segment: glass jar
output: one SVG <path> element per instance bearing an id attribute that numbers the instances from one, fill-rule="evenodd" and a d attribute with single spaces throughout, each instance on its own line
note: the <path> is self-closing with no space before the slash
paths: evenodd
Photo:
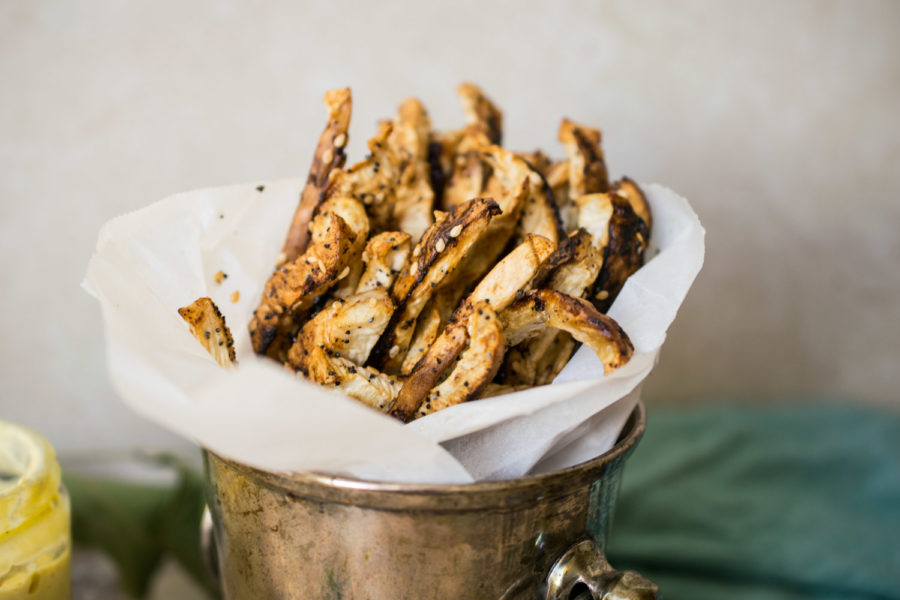
<path id="1" fill-rule="evenodd" d="M 11 423 L 0 421 L 0 600 L 57 600 L 70 598 L 70 564 L 71 546 L 69 497 L 61 482 L 61 471 L 52 448 L 45 438 L 29 430 Z"/>

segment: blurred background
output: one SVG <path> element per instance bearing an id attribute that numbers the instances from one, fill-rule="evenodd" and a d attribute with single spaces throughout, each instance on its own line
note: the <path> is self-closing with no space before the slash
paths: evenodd
<path id="1" fill-rule="evenodd" d="M 415 95 L 427 105 L 436 128 L 454 128 L 462 122 L 454 89 L 464 79 L 480 84 L 505 112 L 505 145 L 515 149 L 543 148 L 559 157 L 556 129 L 563 116 L 602 128 L 610 174 L 666 184 L 690 200 L 707 230 L 707 261 L 684 305 L 643 394 L 653 416 L 654 408 L 736 400 L 757 404 L 840 401 L 895 410 L 900 406 L 900 267 L 900 3 L 892 1 L 650 2 L 332 2 L 326 3 L 44 1 L 0 2 L 0 276 L 5 283 L 0 306 L 0 417 L 39 429 L 65 457 L 111 448 L 187 448 L 184 442 L 135 416 L 116 398 L 105 372 L 103 331 L 97 303 L 78 288 L 102 223 L 179 191 L 215 185 L 304 176 L 324 117 L 321 98 L 327 88 L 350 85 L 355 96 L 349 162 L 361 157 L 378 118 L 389 116 L 404 97 Z"/>

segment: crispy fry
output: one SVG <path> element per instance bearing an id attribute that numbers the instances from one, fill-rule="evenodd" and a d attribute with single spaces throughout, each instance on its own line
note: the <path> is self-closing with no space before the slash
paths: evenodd
<path id="1" fill-rule="evenodd" d="M 515 385 L 541 385 L 550 382 L 566 363 L 576 348 L 569 333 L 547 328 L 508 351 L 501 372 L 504 383 Z M 550 269 L 550 274 L 544 285 L 548 288 L 577 298 L 582 297 L 595 281 L 602 267 L 602 252 L 594 247 L 592 237 L 586 230 L 580 229 L 572 233 L 546 261 L 546 267 Z"/>
<path id="2" fill-rule="evenodd" d="M 553 253 L 553 244 L 545 238 L 532 235 L 494 267 L 450 318 L 445 328 L 413 368 L 398 399 L 398 404 L 392 414 L 407 421 L 446 370 L 448 363 L 457 357 L 469 338 L 466 333 L 471 313 L 489 307 L 493 310 L 500 311 L 529 289 L 532 283 L 541 276 L 544 263 Z"/>
<path id="3" fill-rule="evenodd" d="M 200 297 L 190 305 L 178 309 L 179 315 L 189 324 L 191 333 L 203 346 L 216 361 L 219 365 L 227 369 L 234 365 L 236 361 L 233 338 L 222 314 L 214 302 L 209 297 Z"/>
<path id="4" fill-rule="evenodd" d="M 318 143 L 308 177 L 286 238 L 278 265 L 292 261 L 305 251 L 308 243 L 308 227 L 315 211 L 322 199 L 332 171 L 342 168 L 346 158 L 344 150 L 347 142 L 347 133 L 351 116 L 352 102 L 350 88 L 329 90 L 325 95 L 324 101 L 329 113 L 329 119 Z"/>
<path id="5" fill-rule="evenodd" d="M 401 375 L 408 375 L 436 339 L 444 322 L 439 309 L 435 304 L 435 298 L 431 299 L 418 318 L 415 331 L 408 350 L 401 366 Z"/>
<path id="6" fill-rule="evenodd" d="M 568 332 L 577 340 L 590 346 L 604 364 L 604 372 L 608 374 L 628 361 L 633 353 L 633 347 L 627 335 L 615 321 L 600 313 L 587 302 L 552 290 L 532 290 L 499 313 L 509 345 L 515 345 L 535 335 L 545 327 L 550 327 Z"/>
<path id="7" fill-rule="evenodd" d="M 522 212 L 516 231 L 516 243 L 520 243 L 527 234 L 537 234 L 547 238 L 557 245 L 565 236 L 559 212 L 553 196 L 553 192 L 549 185 L 540 172 L 529 164 L 530 174 L 528 178 L 527 189 L 527 195 L 523 205 Z"/>
<path id="8" fill-rule="evenodd" d="M 433 222 L 434 193 L 430 181 L 430 168 L 428 160 L 428 151 L 432 133 L 430 120 L 423 105 L 417 99 L 408 99 L 399 107 L 390 141 L 391 146 L 404 155 L 404 167 L 394 192 L 395 198 L 392 210 L 392 226 L 411 235 L 413 243 L 417 242 Z"/>
<path id="9" fill-rule="evenodd" d="M 503 329 L 496 314 L 486 303 L 477 307 L 469 316 L 466 323 L 466 329 L 468 348 L 463 350 L 446 379 L 431 390 L 420 404 L 414 415 L 418 418 L 477 397 L 480 391 L 493 379 L 502 361 L 504 346 Z"/>
<path id="10" fill-rule="evenodd" d="M 609 221 L 608 234 L 608 242 L 604 248 L 603 266 L 592 289 L 593 301 L 598 310 L 606 313 L 627 279 L 643 264 L 643 257 L 649 235 L 649 231 L 646 222 L 636 214 L 629 201 L 614 193 L 609 195 L 612 207 L 612 214 Z"/>
<path id="11" fill-rule="evenodd" d="M 366 292 L 354 295 L 345 300 L 335 300 L 304 325 L 288 355 L 288 362 L 293 366 L 304 371 L 310 369 L 309 358 L 313 349 L 317 348 L 325 351 L 328 357 L 344 357 L 356 364 L 361 365 L 365 363 L 372 349 L 389 321 L 395 307 L 386 289 L 375 288 Z"/>
<path id="12" fill-rule="evenodd" d="M 322 202 L 310 226 L 311 238 L 314 244 L 324 244 L 330 228 L 332 214 L 340 217 L 353 233 L 355 239 L 351 244 L 345 260 L 349 268 L 346 273 L 339 274 L 339 281 L 332 292 L 334 296 L 340 298 L 346 298 L 355 292 L 363 270 L 362 255 L 369 232 L 369 221 L 364 207 L 356 200 L 350 197 L 334 196 Z"/>
<path id="13" fill-rule="evenodd" d="M 288 350 L 290 340 L 302 319 L 316 300 L 336 284 L 345 268 L 349 274 L 351 251 L 356 236 L 340 216 L 332 214 L 327 217 L 331 222 L 323 234 L 322 241 L 311 245 L 306 252 L 293 261 L 277 269 L 267 282 L 259 305 L 250 321 L 249 328 L 254 351 L 283 361 L 283 354 Z"/>
<path id="14" fill-rule="evenodd" d="M 453 276 L 451 285 L 464 290 L 470 289 L 492 268 L 511 240 L 515 232 L 528 189 L 528 181 L 532 172 L 527 163 L 510 152 L 498 146 L 490 146 L 482 154 L 484 161 L 493 168 L 492 179 L 495 199 L 501 211 L 500 215 L 493 219 L 487 230 Z M 489 182 L 488 189 L 493 186 Z"/>
<path id="15" fill-rule="evenodd" d="M 601 134 L 600 130 L 579 125 L 565 118 L 560 125 L 558 137 L 563 144 L 568 158 L 569 168 L 568 177 L 570 198 L 574 199 L 585 194 L 607 191 L 609 187 L 607 169 L 602 151 L 600 147 L 601 139 Z"/>
<path id="16" fill-rule="evenodd" d="M 645 223 L 649 232 L 652 228 L 652 219 L 650 207 L 643 192 L 635 182 L 627 177 L 622 177 L 621 179 L 613 183 L 611 187 L 611 191 L 619 193 L 620 196 L 624 196 L 629 202 L 634 211 Z"/>
<path id="17" fill-rule="evenodd" d="M 472 128 L 483 134 L 491 144 L 500 144 L 502 140 L 502 113 L 483 93 L 478 87 L 470 83 L 463 83 L 458 87 L 457 92 L 463 107 L 463 111 L 465 115 L 467 127 Z"/>
<path id="18" fill-rule="evenodd" d="M 388 327 L 376 346 L 370 358 L 371 366 L 380 367 L 388 373 L 399 373 L 414 331 L 417 317 L 432 295 L 486 231 L 491 220 L 499 211 L 497 204 L 490 199 L 474 199 L 455 208 L 443 218 L 430 227 L 413 251 L 409 267 L 399 274 L 392 290 L 392 297 L 397 305 L 397 309 Z"/>
<path id="19" fill-rule="evenodd" d="M 602 267 L 603 261 L 602 253 L 594 246 L 592 237 L 585 229 L 578 229 L 569 236 L 549 260 L 554 267 L 547 284 L 547 288 L 575 297 L 583 297 L 585 293 L 596 280 Z"/>
<path id="20" fill-rule="evenodd" d="M 357 287 L 357 293 L 367 291 L 377 287 L 390 288 L 399 272 L 407 261 L 410 251 L 410 235 L 403 232 L 384 232 L 370 238 L 363 252 L 362 259 L 366 266 Z"/>

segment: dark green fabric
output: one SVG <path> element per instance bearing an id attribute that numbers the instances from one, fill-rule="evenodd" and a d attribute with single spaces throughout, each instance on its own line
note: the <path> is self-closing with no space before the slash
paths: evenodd
<path id="1" fill-rule="evenodd" d="M 804 405 L 773 408 L 722 407 L 672 411 L 650 410 L 646 434 L 626 467 L 608 554 L 613 566 L 638 570 L 659 584 L 666 600 L 695 599 L 900 599 L 900 414 L 838 406 Z"/>

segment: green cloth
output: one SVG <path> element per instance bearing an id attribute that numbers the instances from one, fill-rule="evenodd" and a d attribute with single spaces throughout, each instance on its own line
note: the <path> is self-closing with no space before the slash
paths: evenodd
<path id="1" fill-rule="evenodd" d="M 900 599 L 900 414 L 840 406 L 803 405 L 771 408 L 724 407 L 683 410 L 650 410 L 646 434 L 626 466 L 608 553 L 613 566 L 638 570 L 658 584 L 666 600 L 727 599 L 791 600 L 796 599 Z"/>

